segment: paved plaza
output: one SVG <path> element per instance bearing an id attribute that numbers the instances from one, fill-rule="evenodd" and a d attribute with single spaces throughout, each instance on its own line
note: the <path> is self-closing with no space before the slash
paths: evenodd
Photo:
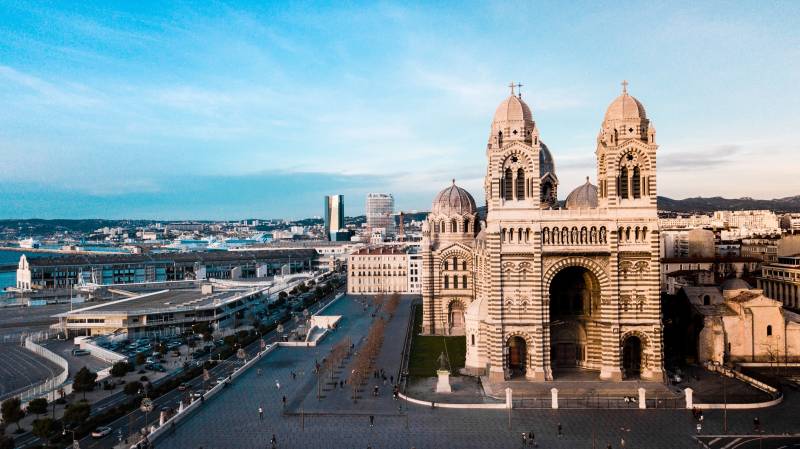
<path id="1" fill-rule="evenodd" d="M 317 399 L 316 380 L 313 373 L 315 360 L 321 360 L 336 342 L 349 338 L 357 345 L 368 330 L 372 317 L 353 297 L 345 296 L 325 311 L 325 315 L 343 315 L 339 328 L 315 348 L 278 348 L 247 372 L 222 393 L 209 401 L 168 435 L 156 443 L 157 448 L 249 449 L 269 447 L 272 434 L 276 436 L 278 448 L 484 448 L 521 448 L 521 433 L 533 431 L 540 448 L 605 448 L 608 444 L 617 449 L 623 437 L 627 448 L 678 448 L 701 447 L 695 437 L 695 422 L 688 410 L 562 410 L 540 409 L 488 410 L 433 409 L 392 400 L 390 387 L 380 386 L 381 396 L 373 399 L 366 390 L 357 403 L 353 404 L 347 388 L 342 392 L 327 391 L 322 401 Z M 772 408 L 756 411 L 728 411 L 729 433 L 746 434 L 752 432 L 752 418 L 759 416 L 764 432 L 777 434 L 798 430 L 798 394 L 790 390 L 784 403 Z M 397 314 L 387 327 L 384 350 L 378 360 L 388 375 L 399 362 L 410 304 L 406 300 L 398 309 Z M 722 411 L 706 411 L 702 435 L 722 435 Z M 563 429 L 563 436 L 556 435 L 559 422 Z M 287 396 L 287 411 L 283 408 L 282 397 Z M 264 410 L 263 420 L 259 416 L 259 406 Z M 369 415 L 374 416 L 374 425 L 370 425 Z M 388 360 L 391 353 L 397 360 Z"/>

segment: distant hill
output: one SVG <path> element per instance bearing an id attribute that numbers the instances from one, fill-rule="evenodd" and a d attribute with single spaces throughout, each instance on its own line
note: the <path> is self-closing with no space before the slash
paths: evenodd
<path id="1" fill-rule="evenodd" d="M 800 195 L 788 197 L 768 200 L 757 199 L 746 197 L 735 199 L 730 199 L 719 197 L 711 197 L 707 198 L 701 197 L 688 198 L 680 200 L 659 196 L 657 202 L 659 211 L 666 211 L 688 213 L 706 213 L 718 210 L 770 210 L 777 213 L 794 212 L 800 212 Z"/>

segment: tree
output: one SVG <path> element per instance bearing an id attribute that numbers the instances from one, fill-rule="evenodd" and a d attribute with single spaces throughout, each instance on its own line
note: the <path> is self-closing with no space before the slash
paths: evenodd
<path id="1" fill-rule="evenodd" d="M 123 377 L 128 373 L 129 369 L 128 363 L 124 361 L 119 361 L 115 363 L 111 367 L 110 374 L 114 377 Z"/>
<path id="2" fill-rule="evenodd" d="M 4 435 L 0 435 L 0 449 L 15 449 L 15 443 L 13 438 L 9 436 Z"/>
<path id="3" fill-rule="evenodd" d="M 78 402 L 68 405 L 63 416 L 63 420 L 66 424 L 70 424 L 76 426 L 82 423 L 89 418 L 91 411 L 90 405 L 86 402 Z"/>
<path id="4" fill-rule="evenodd" d="M 82 367 L 75 375 L 73 381 L 73 390 L 76 392 L 83 392 L 83 399 L 85 399 L 85 393 L 94 389 L 97 376 L 97 374 L 91 371 L 86 367 Z"/>
<path id="5" fill-rule="evenodd" d="M 47 413 L 47 409 L 48 403 L 45 398 L 38 398 L 31 400 L 28 404 L 27 408 L 27 412 L 37 415 L 42 415 Z"/>
<path id="6" fill-rule="evenodd" d="M 46 441 L 49 446 L 49 441 L 55 430 L 55 421 L 50 418 L 45 418 L 43 419 L 37 419 L 33 421 L 32 428 L 32 434 Z"/>
<path id="7" fill-rule="evenodd" d="M 19 422 L 24 416 L 24 412 L 21 407 L 21 403 L 20 399 L 15 397 L 16 398 L 10 398 L 2 402 L 0 409 L 3 421 L 7 423 L 16 423 L 18 432 L 20 429 Z"/>
<path id="8" fill-rule="evenodd" d="M 141 383 L 137 381 L 136 381 L 125 383 L 124 392 L 127 395 L 134 395 L 138 393 L 143 388 Z"/>

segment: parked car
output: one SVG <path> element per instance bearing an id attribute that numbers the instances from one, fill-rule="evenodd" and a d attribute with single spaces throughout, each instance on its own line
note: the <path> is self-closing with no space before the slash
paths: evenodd
<path id="1" fill-rule="evenodd" d="M 182 383 L 178 386 L 178 390 L 180 391 L 184 391 L 188 389 L 189 385 L 188 383 Z"/>
<path id="2" fill-rule="evenodd" d="M 112 428 L 104 426 L 94 429 L 91 434 L 93 438 L 102 438 L 108 435 L 112 432 Z"/>
<path id="3" fill-rule="evenodd" d="M 200 399 L 202 396 L 204 392 L 197 390 L 199 391 L 194 391 L 189 395 L 193 398 L 196 399 Z"/>
<path id="4" fill-rule="evenodd" d="M 75 356 L 83 356 L 90 355 L 90 351 L 83 349 L 73 349 L 72 351 L 72 355 Z"/>

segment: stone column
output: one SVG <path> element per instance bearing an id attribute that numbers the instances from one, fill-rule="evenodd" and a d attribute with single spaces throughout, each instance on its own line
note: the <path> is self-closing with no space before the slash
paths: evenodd
<path id="1" fill-rule="evenodd" d="M 638 396 L 639 408 L 642 409 L 646 409 L 646 392 L 645 388 L 639 386 L 638 391 Z"/>
<path id="2" fill-rule="evenodd" d="M 693 400 L 693 389 L 691 388 L 687 388 L 685 389 L 684 389 L 686 404 L 686 409 L 691 409 L 694 407 Z"/>
<path id="3" fill-rule="evenodd" d="M 508 386 L 505 390 L 506 396 L 506 408 L 509 409 L 513 408 L 513 393 L 511 388 L 509 387 Z"/>
<path id="4" fill-rule="evenodd" d="M 558 400 L 558 389 L 554 387 L 552 388 L 551 389 L 551 408 L 555 409 L 559 409 Z"/>

